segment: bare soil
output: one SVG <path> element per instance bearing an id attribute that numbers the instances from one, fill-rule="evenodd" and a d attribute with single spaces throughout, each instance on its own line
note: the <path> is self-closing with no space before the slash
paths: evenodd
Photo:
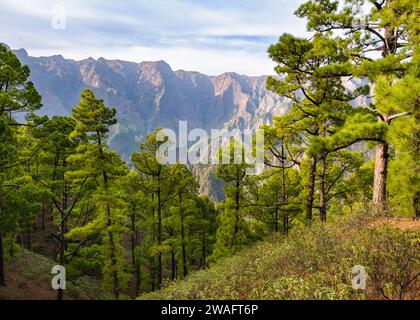
<path id="1" fill-rule="evenodd" d="M 402 230 L 420 230 L 420 220 L 416 220 L 412 218 L 406 218 L 386 217 L 382 217 L 377 219 L 371 224 L 373 227 L 377 227 L 386 224 L 390 224 L 390 225 L 401 229 Z"/>

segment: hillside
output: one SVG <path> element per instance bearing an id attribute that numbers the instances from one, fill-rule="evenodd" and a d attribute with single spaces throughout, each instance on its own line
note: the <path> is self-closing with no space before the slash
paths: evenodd
<path id="1" fill-rule="evenodd" d="M 403 291 L 403 299 L 419 299 L 420 279 L 414 277 L 420 270 L 420 255 L 418 249 L 420 238 L 420 221 L 414 221 L 409 219 L 383 218 L 373 220 L 357 216 L 333 222 L 324 227 L 317 225 L 310 229 L 300 229 L 290 235 L 286 240 L 280 237 L 272 239 L 245 250 L 235 257 L 229 258 L 206 270 L 194 273 L 184 281 L 180 280 L 159 292 L 143 295 L 139 299 L 365 299 L 385 299 L 379 288 L 386 288 L 386 281 L 400 279 L 392 272 L 397 271 L 402 272 L 401 279 L 407 282 L 412 281 Z M 51 277 L 50 268 L 55 262 L 45 257 L 25 250 L 7 264 L 7 287 L 0 289 L 0 299 L 55 299 L 55 293 L 50 286 Z M 101 299 L 100 281 L 84 276 L 77 284 L 68 283 L 69 288 L 66 292 L 66 299 Z M 367 290 L 365 294 L 351 290 L 351 266 L 358 263 L 364 265 L 368 271 Z M 399 298 L 400 287 L 384 289 L 384 294 L 389 293 L 389 298 Z"/>
<path id="2" fill-rule="evenodd" d="M 194 273 L 185 280 L 180 280 L 157 292 L 144 295 L 138 299 L 294 299 L 420 299 L 420 287 L 420 222 L 406 219 L 373 218 L 362 215 L 354 215 L 350 217 L 340 218 L 325 225 L 317 224 L 309 228 L 296 229 L 288 238 L 276 237 L 244 250 L 236 256 L 226 259 L 208 269 Z M 351 288 L 352 268 L 355 264 L 365 266 L 367 274 L 367 290 L 355 290 Z"/>
<path id="3" fill-rule="evenodd" d="M 39 254 L 22 249 L 15 257 L 7 261 L 6 268 L 6 287 L 0 287 L 0 300 L 56 300 L 56 292 L 51 287 L 51 281 L 54 275 L 50 273 L 53 266 L 57 264 L 55 261 Z M 86 276 L 78 279 L 77 283 L 66 281 L 67 289 L 65 292 L 65 300 L 95 300 L 100 299 L 102 295 L 101 284 L 99 280 Z"/>

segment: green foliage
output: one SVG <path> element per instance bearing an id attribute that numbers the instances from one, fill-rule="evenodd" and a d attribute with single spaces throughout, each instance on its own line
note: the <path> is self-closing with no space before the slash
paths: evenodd
<path id="1" fill-rule="evenodd" d="M 84 90 L 70 117 L 37 117 L 33 112 L 41 107 L 41 98 L 29 80 L 29 68 L 22 65 L 14 54 L 0 44 L 0 239 L 11 257 L 15 254 L 15 235 L 26 233 L 29 248 L 31 231 L 50 211 L 54 226 L 51 236 L 55 244 L 58 263 L 66 266 L 72 283 L 78 283 L 88 275 L 101 277 L 106 298 L 122 299 L 132 276 L 135 294 L 162 289 L 141 298 L 205 299 L 327 299 L 414 298 L 418 287 L 418 234 L 387 227 L 371 227 L 368 214 L 371 203 L 380 202 L 393 214 L 420 217 L 419 164 L 419 96 L 420 90 L 419 1 L 397 0 L 380 2 L 367 0 L 309 0 L 296 11 L 296 16 L 307 19 L 308 30 L 314 33 L 310 40 L 284 33 L 267 51 L 276 65 L 277 77 L 268 77 L 267 88 L 292 102 L 289 113 L 274 118 L 272 126 L 265 125 L 265 170 L 257 176 L 247 176 L 250 165 L 244 164 L 244 146 L 235 140 L 219 152 L 221 161 L 225 155 L 231 163 L 218 165 L 215 176 L 224 182 L 225 200 L 217 204 L 199 193 L 199 184 L 189 167 L 179 164 L 163 164 L 158 157 L 158 149 L 170 140 L 158 141 L 161 129 L 149 134 L 131 158 L 131 170 L 108 145 L 110 130 L 137 131 L 117 123 L 116 110 L 110 108 L 89 89 Z M 368 272 L 368 289 L 364 292 L 355 291 L 350 286 L 351 266 L 363 264 Z M 26 112 L 27 123 L 19 124 L 14 118 L 15 112 Z M 377 148 L 375 163 L 367 148 L 375 144 Z M 313 222 L 316 208 L 323 223 Z"/>
<path id="2" fill-rule="evenodd" d="M 101 245 L 96 244 L 86 247 L 79 250 L 78 255 L 73 258 L 69 263 L 66 269 L 66 274 L 68 278 L 74 281 L 84 275 L 89 275 L 93 276 L 99 274 L 101 271 L 102 258 L 101 257 Z"/>
<path id="3" fill-rule="evenodd" d="M 30 70 L 28 66 L 22 66 L 15 54 L 7 49 L 4 45 L 0 44 L 0 117 L 8 119 L 12 121 L 8 115 L 15 112 L 32 112 L 38 109 L 42 106 L 41 101 L 41 97 L 36 90 L 32 82 L 28 81 Z"/>
<path id="4" fill-rule="evenodd" d="M 376 289 L 377 283 L 372 279 L 386 275 L 383 279 L 394 284 L 403 279 L 413 279 L 419 263 L 418 242 L 418 234 L 400 230 L 387 226 L 376 230 L 369 228 L 371 218 L 364 212 L 361 214 L 348 216 L 325 224 L 316 223 L 310 228 L 297 228 L 286 238 L 274 238 L 243 250 L 233 257 L 222 260 L 212 268 L 192 274 L 187 280 L 176 282 L 158 292 L 142 295 L 138 299 L 312 299 L 375 299 L 384 297 Z M 352 289 L 351 285 L 353 265 L 363 264 L 368 271 L 367 291 L 359 291 Z M 416 293 L 414 281 L 405 288 L 405 292 Z M 408 262 L 406 271 L 400 268 Z"/>
<path id="5" fill-rule="evenodd" d="M 157 160 L 157 152 L 160 146 L 168 141 L 157 141 L 157 136 L 159 129 L 153 134 L 149 134 L 145 142 L 140 145 L 140 152 L 132 154 L 132 159 L 134 167 L 132 178 L 136 179 L 135 185 L 141 193 L 144 205 L 139 209 L 141 219 L 132 230 L 137 230 L 143 234 L 132 241 L 133 268 L 137 278 L 137 287 L 141 280 L 144 290 L 153 290 L 164 283 L 166 277 L 173 279 L 186 276 L 189 272 L 205 267 L 207 258 L 211 253 L 213 248 L 216 225 L 216 215 L 213 203 L 206 197 L 198 197 L 198 183 L 192 173 L 185 165 L 177 164 L 163 164 Z M 130 184 L 127 188 L 132 188 L 133 184 Z"/>
<path id="6" fill-rule="evenodd" d="M 115 110 L 106 108 L 102 100 L 97 100 L 91 90 L 87 89 L 81 94 L 81 102 L 73 110 L 73 117 L 75 121 L 74 131 L 70 134 L 70 138 L 80 141 L 74 153 L 68 157 L 68 161 L 79 166 L 73 172 L 69 172 L 67 176 L 76 181 L 85 181 L 90 178 L 94 180 L 97 186 L 92 195 L 96 215 L 94 219 L 84 226 L 75 228 L 68 233 L 69 238 L 83 239 L 100 234 L 101 239 L 102 268 L 104 280 L 104 286 L 112 293 L 114 298 L 120 298 L 121 290 L 126 288 L 128 277 L 122 243 L 122 235 L 126 228 L 126 204 L 117 191 L 115 181 L 124 174 L 127 170 L 118 155 L 108 149 L 105 141 L 110 126 L 116 123 Z"/>
<path id="7" fill-rule="evenodd" d="M 224 181 L 224 187 L 226 196 L 226 200 L 219 204 L 219 212 L 217 223 L 218 227 L 216 235 L 216 242 L 212 256 L 207 260 L 211 264 L 219 259 L 233 254 L 252 240 L 253 235 L 249 227 L 248 212 L 244 207 L 246 201 L 245 192 L 248 181 L 247 176 L 247 169 L 250 166 L 244 162 L 244 146 L 237 141 L 233 140 L 226 148 L 220 150 L 220 154 L 221 160 L 226 154 L 230 164 L 220 164 L 217 169 L 216 176 Z"/>
<path id="8" fill-rule="evenodd" d="M 350 117 L 350 128 L 353 127 L 353 133 L 346 128 L 335 138 L 331 139 L 330 143 L 344 142 L 344 147 L 361 140 L 374 141 L 378 143 L 373 195 L 373 205 L 382 210 L 387 207 L 386 193 L 388 166 L 388 152 L 380 151 L 395 147 L 394 142 L 388 139 L 395 127 L 395 119 L 402 117 L 410 117 L 418 121 L 418 101 L 420 92 L 418 87 L 419 67 L 419 30 L 420 26 L 419 5 L 418 1 L 398 0 L 389 1 L 349 0 L 342 2 L 330 0 L 311 0 L 300 6 L 296 13 L 298 17 L 307 19 L 308 30 L 314 32 L 314 39 L 327 37 L 345 58 L 330 66 L 320 67 L 316 73 L 323 78 L 334 78 L 353 77 L 368 80 L 371 85 L 371 90 L 374 96 L 368 109 L 376 119 L 376 125 L 366 117 L 364 122 L 361 116 L 356 117 L 362 121 L 355 123 Z M 362 86 L 357 86 L 353 93 L 367 94 L 369 90 L 361 90 Z"/>
<path id="9" fill-rule="evenodd" d="M 403 231 L 397 228 L 394 228 L 389 225 L 385 225 L 379 228 L 369 228 L 360 232 L 356 238 L 352 247 L 355 261 L 360 261 L 360 265 L 367 266 L 368 281 L 372 283 L 372 289 L 379 295 L 386 299 L 404 299 L 405 296 L 411 295 L 411 298 L 415 298 L 417 292 L 410 292 L 419 288 L 420 284 L 419 278 L 420 258 L 419 252 L 420 240 L 420 236 L 418 232 Z"/>

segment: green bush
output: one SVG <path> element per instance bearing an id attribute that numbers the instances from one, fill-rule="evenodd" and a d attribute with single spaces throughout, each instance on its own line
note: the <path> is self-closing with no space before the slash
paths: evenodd
<path id="1" fill-rule="evenodd" d="M 233 257 L 224 259 L 211 268 L 193 273 L 183 281 L 176 281 L 160 291 L 142 295 L 139 299 L 382 299 L 386 296 L 391 299 L 412 298 L 418 284 L 419 262 L 419 233 L 402 231 L 386 225 L 376 229 L 369 228 L 371 217 L 364 215 L 355 215 L 350 217 L 341 217 L 324 225 L 316 223 L 311 227 L 296 229 L 286 238 L 276 237 L 248 248 Z M 368 273 L 366 290 L 354 290 L 351 285 L 353 265 L 363 265 Z"/>
<path id="2" fill-rule="evenodd" d="M 368 283 L 372 283 L 369 288 L 375 292 L 368 292 L 368 294 L 378 295 L 386 299 L 402 299 L 408 294 L 412 298 L 417 298 L 410 293 L 418 293 L 420 288 L 420 261 L 419 257 L 420 247 L 420 237 L 418 232 L 403 231 L 397 228 L 385 225 L 379 228 L 368 228 L 364 230 L 354 239 L 353 251 L 357 262 L 366 267 L 368 278 Z"/>

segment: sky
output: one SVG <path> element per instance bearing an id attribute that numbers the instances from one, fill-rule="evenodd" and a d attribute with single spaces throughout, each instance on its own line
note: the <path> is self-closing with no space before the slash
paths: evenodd
<path id="1" fill-rule="evenodd" d="M 280 35 L 287 32 L 299 36 L 307 35 L 304 21 L 292 14 L 304 0 L 134 0 L 61 0 L 0 0 L 0 42 L 6 43 L 13 49 L 25 48 L 31 56 L 48 56 L 61 54 L 66 58 L 80 60 L 88 57 L 125 60 L 134 62 L 164 60 L 175 70 L 197 71 L 210 75 L 232 72 L 249 75 L 273 74 L 274 63 L 269 59 L 267 52 L 269 45 L 275 43 Z"/>

